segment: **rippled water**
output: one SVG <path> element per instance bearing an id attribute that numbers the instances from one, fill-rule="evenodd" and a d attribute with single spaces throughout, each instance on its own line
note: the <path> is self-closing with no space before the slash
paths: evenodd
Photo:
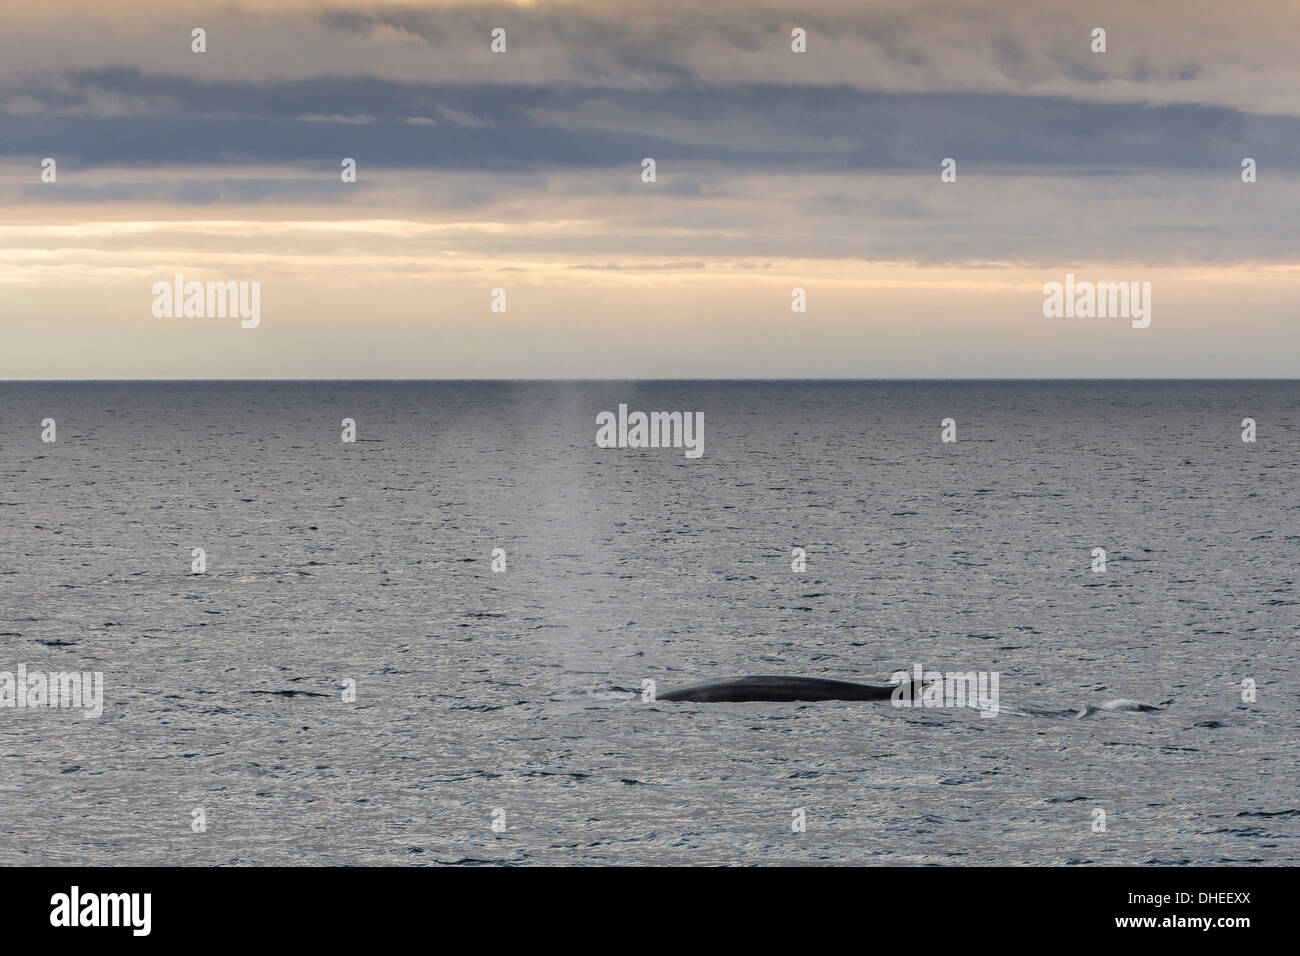
<path id="1" fill-rule="evenodd" d="M 422 383 L 0 384 L 0 669 L 102 670 L 104 716 L 0 708 L 0 863 L 874 863 L 1298 863 L 1297 770 L 1300 511 L 1298 383 L 681 383 Z M 937 669 L 999 671 L 1003 714 L 894 708 L 885 703 L 642 703 L 641 680 L 668 686 L 737 673 L 800 674 L 879 683 L 915 662 Z M 595 414 L 624 402 L 633 409 L 703 411 L 706 454 L 596 448 Z M 1097 711 L 1082 719 L 1056 719 L 1119 697 L 1164 705 L 1158 712 Z M 1259 442 L 1242 443 L 1240 420 L 1258 420 Z M 40 421 L 57 419 L 58 442 L 41 444 Z M 342 418 L 357 420 L 358 443 L 340 442 Z M 206 549 L 208 572 L 189 573 L 194 547 Z M 1092 548 L 1108 550 L 1107 572 L 1091 572 Z M 956 419 L 958 442 L 939 442 L 945 417 Z M 807 571 L 791 571 L 791 548 L 807 549 Z M 495 547 L 506 549 L 508 571 L 490 571 Z M 1241 702 L 1242 679 L 1257 682 L 1258 700 Z M 807 832 L 790 832 L 794 809 L 806 810 Z M 206 808 L 207 832 L 190 831 L 196 807 Z M 357 702 L 340 700 L 343 679 L 356 680 Z M 492 832 L 493 809 L 504 808 L 507 831 Z M 1106 811 L 1106 833 L 1093 832 L 1094 809 Z"/>

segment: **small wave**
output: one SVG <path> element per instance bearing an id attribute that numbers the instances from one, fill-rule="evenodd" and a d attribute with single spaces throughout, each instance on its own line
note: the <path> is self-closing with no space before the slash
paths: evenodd
<path id="1" fill-rule="evenodd" d="M 586 692 L 586 696 L 590 699 L 599 700 L 629 700 L 639 697 L 639 692 L 627 690 L 620 688 L 613 688 L 611 689 L 594 689 Z"/>
<path id="2" fill-rule="evenodd" d="M 1130 699 L 1111 699 L 1096 705 L 1085 705 L 1081 707 L 1065 708 L 1049 708 L 1026 705 L 1013 706 L 1005 704 L 991 705 L 985 702 L 972 702 L 972 708 L 982 711 L 991 711 L 1000 715 L 1057 719 L 1082 719 L 1104 711 L 1148 712 L 1165 710 L 1164 706 Z"/>
<path id="3" fill-rule="evenodd" d="M 628 689 L 617 685 L 610 686 L 564 690 L 552 695 L 552 699 L 573 701 L 578 700 L 587 701 L 630 700 L 640 697 L 640 691 Z"/>
<path id="4" fill-rule="evenodd" d="M 1159 711 L 1165 708 L 1161 705 L 1130 699 L 1112 699 L 1099 704 L 1097 709 L 1111 711 L 1131 711 L 1142 712 Z"/>

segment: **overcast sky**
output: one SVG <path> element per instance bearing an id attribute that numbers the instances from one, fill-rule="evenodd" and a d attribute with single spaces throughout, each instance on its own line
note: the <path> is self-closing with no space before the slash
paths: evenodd
<path id="1" fill-rule="evenodd" d="M 0 378 L 523 377 L 1292 377 L 1300 375 L 1300 5 L 1293 0 L 1093 2 L 1065 5 L 1046 0 L 790 2 L 293 2 L 51 2 L 6 8 L 0 50 Z M 225 318 L 155 318 L 152 286 L 181 272 L 189 280 L 260 282 L 262 323 L 253 330 Z M 1120 319 L 1045 319 L 1043 283 L 1078 280 L 1151 282 L 1151 326 L 1141 330 Z M 342 158 L 356 158 L 358 182 L 341 182 Z M 1258 183 L 1242 183 L 1242 158 L 1257 160 Z M 807 313 L 790 311 L 792 288 L 806 289 Z M 791 52 L 793 28 L 807 30 L 807 53 Z M 940 181 L 943 158 L 956 159 L 957 182 Z M 495 27 L 506 30 L 507 53 L 489 49 Z M 191 52 L 193 28 L 206 30 L 207 52 Z M 57 182 L 42 182 L 42 158 L 56 160 Z M 506 289 L 506 313 L 490 311 L 494 288 Z M 643 158 L 655 158 L 657 182 L 642 182 Z M 1091 52 L 1095 27 L 1106 29 L 1106 53 Z"/>

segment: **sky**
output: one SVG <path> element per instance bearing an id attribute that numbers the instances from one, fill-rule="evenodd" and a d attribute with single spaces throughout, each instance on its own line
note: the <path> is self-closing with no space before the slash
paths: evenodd
<path id="1" fill-rule="evenodd" d="M 0 379 L 247 378 L 1095 378 L 1300 377 L 1300 2 L 1157 0 L 1063 4 L 1046 0 L 919 0 L 478 2 L 50 0 L 5 9 L 0 39 Z M 1045 283 L 1077 281 L 1150 283 L 1150 326 L 1136 329 L 1126 318 L 1045 317 Z M 183 281 L 259 283 L 257 327 L 226 316 L 158 317 L 155 285 Z M 1242 182 L 1244 158 L 1255 159 L 1256 182 Z M 343 159 L 356 160 L 356 182 L 343 182 Z M 804 289 L 806 312 L 792 312 L 793 289 Z M 955 159 L 955 182 L 940 177 L 943 159 Z M 793 30 L 805 31 L 806 52 L 792 51 Z M 1105 29 L 1106 52 L 1093 52 L 1095 28 Z M 495 29 L 505 30 L 505 53 L 491 50 Z M 203 28 L 206 51 L 192 50 L 194 29 Z M 644 159 L 655 160 L 655 181 L 643 181 Z"/>

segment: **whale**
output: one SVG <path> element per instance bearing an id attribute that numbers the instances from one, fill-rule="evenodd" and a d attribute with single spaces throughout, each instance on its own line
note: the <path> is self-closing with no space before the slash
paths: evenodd
<path id="1" fill-rule="evenodd" d="M 709 702 L 796 702 L 889 700 L 897 693 L 906 700 L 914 693 L 919 697 L 922 685 L 914 680 L 908 685 L 870 685 L 838 680 L 798 676 L 757 675 L 720 678 L 671 689 L 655 696 L 656 701 Z"/>

